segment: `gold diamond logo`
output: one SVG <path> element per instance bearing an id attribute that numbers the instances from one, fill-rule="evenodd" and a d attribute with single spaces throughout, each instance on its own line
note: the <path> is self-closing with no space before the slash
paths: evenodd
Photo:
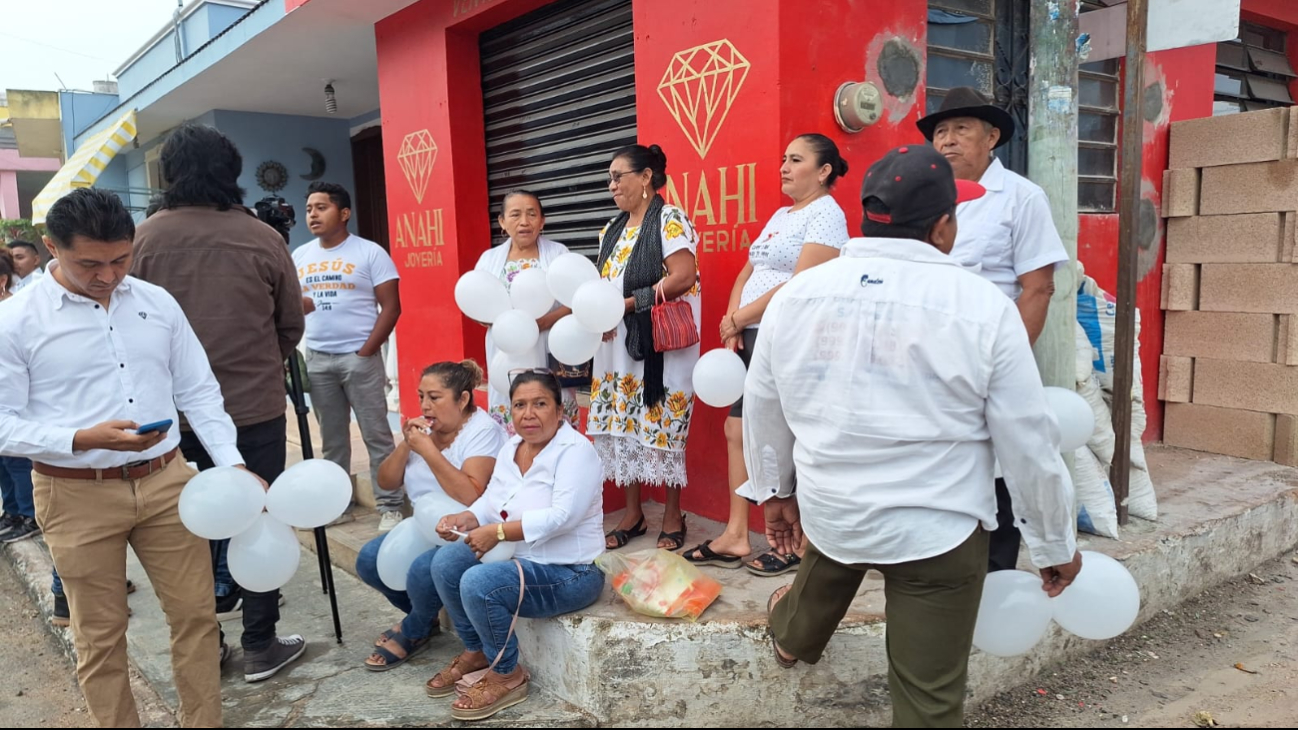
<path id="1" fill-rule="evenodd" d="M 750 64 L 728 40 L 724 39 L 679 52 L 673 57 L 658 87 L 658 93 L 690 142 L 701 158 L 705 158 L 729 112 L 748 74 Z"/>
<path id="2" fill-rule="evenodd" d="M 436 158 L 438 149 L 428 130 L 425 129 L 405 135 L 398 153 L 398 162 L 418 203 L 422 203 Z"/>

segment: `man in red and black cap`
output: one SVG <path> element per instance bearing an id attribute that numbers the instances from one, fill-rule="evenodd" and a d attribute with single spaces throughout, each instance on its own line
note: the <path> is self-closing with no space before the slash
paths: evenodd
<path id="1" fill-rule="evenodd" d="M 992 463 L 999 457 L 1032 559 L 1050 596 L 1058 595 L 1081 570 L 1075 539 L 1072 490 L 1023 322 L 1010 298 L 948 256 L 957 239 L 956 206 L 984 194 L 978 183 L 956 180 L 947 159 L 927 145 L 894 149 L 870 168 L 862 190 L 863 237 L 848 241 L 840 257 L 797 276 L 777 293 L 766 311 L 746 381 L 744 439 L 751 498 L 765 503 L 768 540 L 783 555 L 805 544 L 806 553 L 794 585 L 775 591 L 768 604 L 776 658 L 782 665 L 818 661 L 870 568 L 884 574 L 890 685 L 896 727 L 959 727 L 962 723 L 968 659 L 987 565 L 988 533 L 997 525 Z"/>
<path id="2" fill-rule="evenodd" d="M 1070 260 L 1056 229 L 1045 192 L 1031 181 L 1005 168 L 994 155 L 994 150 L 1010 142 L 1016 130 L 1012 115 L 991 103 L 972 87 L 952 88 L 939 110 L 917 121 L 917 128 L 950 163 L 957 179 L 978 182 L 987 192 L 982 198 L 960 205 L 961 229 L 950 256 L 995 285 L 1014 302 L 1027 330 L 1029 342 L 1034 344 L 1043 329 L 1054 290 L 1054 271 Z M 989 571 L 1015 569 L 1022 539 L 1015 524 L 1012 501 L 1001 479 L 997 482 L 998 526 L 990 538 Z"/>

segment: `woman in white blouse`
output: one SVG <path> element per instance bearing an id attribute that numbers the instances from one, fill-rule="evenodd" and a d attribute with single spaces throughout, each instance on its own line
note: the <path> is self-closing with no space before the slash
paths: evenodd
<path id="1" fill-rule="evenodd" d="M 764 311 L 777 290 L 798 273 L 836 257 L 849 238 L 844 212 L 829 194 L 834 184 L 849 168 L 834 142 L 821 134 L 803 134 L 788 144 L 780 171 L 783 192 L 794 204 L 777 210 L 749 250 L 749 260 L 734 283 L 727 312 L 720 324 L 721 341 L 748 364 Z M 739 568 L 751 550 L 749 539 L 749 502 L 733 492 L 748 480 L 742 448 L 742 399 L 733 405 L 725 424 L 731 494 L 729 519 L 723 534 L 682 553 L 686 559 L 698 565 Z M 796 554 L 782 555 L 767 551 L 746 565 L 756 575 L 779 575 L 794 569 L 801 560 Z"/>
<path id="2" fill-rule="evenodd" d="M 506 439 L 504 429 L 473 401 L 474 390 L 484 381 L 482 369 L 474 361 L 440 362 L 424 370 L 418 389 L 422 417 L 409 420 L 403 427 L 404 440 L 378 469 L 379 486 L 387 491 L 404 486 L 412 503 L 424 498 L 436 498 L 470 505 L 482 495 Z M 436 547 L 417 558 L 408 571 L 406 591 L 396 591 L 385 585 L 378 574 L 377 559 L 386 534 L 367 543 L 357 556 L 357 574 L 406 615 L 402 621 L 381 635 L 364 665 L 371 671 L 386 671 L 400 665 L 424 647 L 439 630 L 437 617 L 442 605 L 432 581 L 431 566 Z"/>
<path id="3" fill-rule="evenodd" d="M 591 442 L 562 419 L 560 382 L 548 371 L 537 369 L 512 373 L 510 395 L 516 434 L 501 451 L 487 491 L 467 511 L 443 518 L 438 534 L 454 543 L 439 550 L 433 561 L 433 579 L 466 649 L 450 665 L 427 682 L 426 691 L 432 697 L 456 696 L 456 682 L 467 674 L 487 670 L 478 682 L 453 702 L 453 718 L 464 721 L 484 719 L 527 698 L 530 675 L 519 665 L 517 637 L 513 636 L 513 617 L 546 618 L 578 610 L 595 603 L 604 587 L 604 576 L 592 562 L 604 551 L 601 462 Z M 514 561 L 480 563 L 480 558 L 505 540 L 515 544 Z M 520 568 L 524 587 L 520 604 Z"/>
<path id="4" fill-rule="evenodd" d="M 514 278 L 524 271 L 531 269 L 547 270 L 557 258 L 570 252 L 567 247 L 542 235 L 545 223 L 543 207 L 538 195 L 526 190 L 514 190 L 504 196 L 498 223 L 507 237 L 503 243 L 484 252 L 474 268 L 499 278 L 508 290 Z M 548 313 L 536 321 L 541 334 L 530 354 L 531 359 L 538 367 L 548 361 L 548 332 L 559 319 L 571 313 L 571 309 L 557 302 Z M 512 435 L 509 396 L 488 385 L 489 413 Z M 579 412 L 575 387 L 564 388 L 564 417 L 575 426 Z M 486 361 L 489 365 L 499 352 L 489 328 L 486 337 Z"/>

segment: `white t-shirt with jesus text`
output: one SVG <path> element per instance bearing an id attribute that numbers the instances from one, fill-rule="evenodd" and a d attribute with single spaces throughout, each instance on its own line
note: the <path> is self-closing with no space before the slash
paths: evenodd
<path id="1" fill-rule="evenodd" d="M 367 342 L 377 321 L 379 309 L 375 291 L 379 285 L 399 278 L 396 268 L 387 252 L 378 244 L 352 234 L 335 248 L 324 248 L 317 239 L 300 247 L 292 253 L 304 295 L 312 298 L 316 309 L 306 317 L 306 344 L 311 350 L 332 354 L 346 354 L 358 352 Z"/>

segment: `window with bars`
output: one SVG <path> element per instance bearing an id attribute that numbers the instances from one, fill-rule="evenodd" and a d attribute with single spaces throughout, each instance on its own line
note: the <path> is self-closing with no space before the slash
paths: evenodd
<path id="1" fill-rule="evenodd" d="M 951 87 L 972 86 L 991 98 L 997 98 L 998 85 L 1003 90 L 1014 87 L 1010 80 L 999 76 L 1027 75 L 1028 54 L 1006 53 L 1004 45 L 1013 39 L 997 38 L 997 33 L 1013 26 L 1012 18 L 1001 17 L 1011 9 L 1009 0 L 1001 0 L 999 8 L 995 0 L 928 0 L 928 46 L 927 113 L 937 112 Z M 1115 60 L 1082 64 L 1079 73 L 1079 98 L 1078 201 L 1081 212 L 1111 212 L 1115 210 L 1117 178 L 1118 123 L 1120 98 L 1119 70 L 1121 61 Z M 1105 6 L 1092 0 L 1083 0 L 1082 12 Z"/>
<path id="2" fill-rule="evenodd" d="M 1282 31 L 1251 23 L 1242 22 L 1237 40 L 1218 43 L 1214 87 L 1214 116 L 1294 105 L 1289 85 L 1297 77 L 1287 55 L 1287 34 Z"/>
<path id="3" fill-rule="evenodd" d="M 1119 58 L 1082 64 L 1079 68 L 1078 95 L 1079 108 L 1078 125 L 1078 207 L 1081 212 L 1113 212 L 1116 208 L 1117 171 L 1121 63 Z"/>

